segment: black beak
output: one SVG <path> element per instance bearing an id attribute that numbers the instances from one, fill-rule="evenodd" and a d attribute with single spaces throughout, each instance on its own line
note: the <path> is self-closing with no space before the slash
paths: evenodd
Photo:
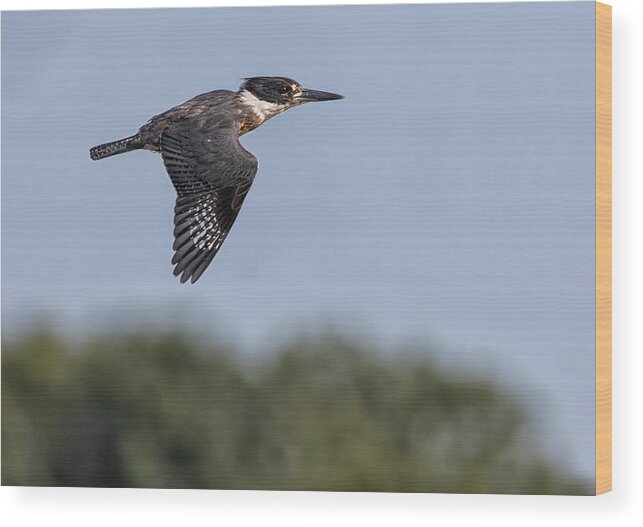
<path id="1" fill-rule="evenodd" d="M 341 95 L 333 93 L 315 90 L 307 89 L 303 89 L 300 95 L 296 97 L 299 101 L 306 102 L 313 102 L 335 100 L 343 99 L 344 97 Z"/>

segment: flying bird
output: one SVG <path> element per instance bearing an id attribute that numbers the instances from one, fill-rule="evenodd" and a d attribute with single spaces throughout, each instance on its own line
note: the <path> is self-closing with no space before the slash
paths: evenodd
<path id="1" fill-rule="evenodd" d="M 253 130 L 272 117 L 290 108 L 309 102 L 343 99 L 342 95 L 304 88 L 297 82 L 287 77 L 254 77 L 245 79 L 238 91 L 217 90 L 199 95 L 152 118 L 134 135 L 90 148 L 90 158 L 96 160 L 139 149 L 159 152 L 177 194 L 174 212 L 173 272 L 184 284 L 189 278 L 193 284 L 200 278 L 217 253 L 232 227 L 257 172 L 258 164 L 256 157 L 241 146 L 239 137 Z"/>

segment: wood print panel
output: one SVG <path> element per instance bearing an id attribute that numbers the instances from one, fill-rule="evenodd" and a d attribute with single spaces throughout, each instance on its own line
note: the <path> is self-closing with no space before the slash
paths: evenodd
<path id="1" fill-rule="evenodd" d="M 2 15 L 2 411 L 2 482 L 7 485 L 270 489 L 594 495 L 609 488 L 609 75 L 609 30 L 595 1 L 346 6 L 10 12 Z M 222 249 L 196 284 L 181 284 L 171 271 L 176 233 L 183 257 L 196 255 L 186 240 L 195 233 L 173 228 L 175 189 L 160 156 L 146 151 L 124 151 L 142 144 L 123 140 L 155 115 L 207 91 L 267 112 L 279 85 L 255 81 L 254 99 L 243 92 L 241 79 L 262 75 L 290 76 L 307 88 L 343 94 L 344 99 L 294 106 L 239 139 L 259 162 L 257 174 Z M 190 179 L 184 190 L 200 188 L 189 173 L 193 137 L 187 132 L 164 139 L 176 180 Z M 217 187 L 212 166 L 227 167 L 231 156 L 212 154 L 203 174 Z M 91 160 L 89 147 L 115 141 L 117 155 Z M 215 208 L 210 198 L 192 208 L 208 218 Z M 184 122 L 195 122 L 195 106 L 187 105 Z"/>
<path id="2" fill-rule="evenodd" d="M 611 264 L 612 252 L 611 215 L 612 141 L 611 85 L 612 81 L 611 48 L 612 29 L 611 16 L 611 6 L 597 2 L 596 7 L 596 493 L 600 494 L 610 491 L 612 487 L 612 423 L 612 368 L 611 289 L 612 285 Z"/>

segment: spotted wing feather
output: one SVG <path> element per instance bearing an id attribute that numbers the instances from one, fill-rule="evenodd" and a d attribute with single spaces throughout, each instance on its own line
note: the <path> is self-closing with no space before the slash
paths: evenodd
<path id="1" fill-rule="evenodd" d="M 221 247 L 233 224 L 257 171 L 257 162 L 254 156 L 241 147 L 238 140 L 238 131 L 233 120 L 220 115 L 219 118 L 176 123 L 166 129 L 161 138 L 161 151 L 166 168 L 177 193 L 177 199 L 175 204 L 173 257 L 174 273 L 183 282 L 191 279 L 192 284 L 199 279 Z"/>

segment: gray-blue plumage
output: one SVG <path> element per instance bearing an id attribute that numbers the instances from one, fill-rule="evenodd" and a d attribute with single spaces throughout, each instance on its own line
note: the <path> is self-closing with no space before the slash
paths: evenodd
<path id="1" fill-rule="evenodd" d="M 95 160 L 138 149 L 145 149 L 160 152 L 166 169 L 177 193 L 175 208 L 173 256 L 174 273 L 183 282 L 191 279 L 192 284 L 199 279 L 217 253 L 232 227 L 255 176 L 258 166 L 257 159 L 238 142 L 240 136 L 256 128 L 268 119 L 292 107 L 306 102 L 341 99 L 341 95 L 305 89 L 294 80 L 283 77 L 255 77 L 246 79 L 238 92 L 219 90 L 199 95 L 184 103 L 151 118 L 135 135 L 91 148 L 90 157 Z"/>

